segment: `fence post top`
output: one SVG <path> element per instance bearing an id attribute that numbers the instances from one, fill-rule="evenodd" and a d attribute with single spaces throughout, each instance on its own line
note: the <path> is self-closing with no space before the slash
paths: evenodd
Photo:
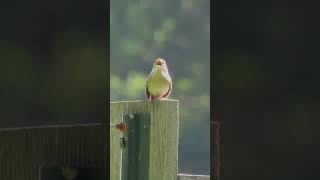
<path id="1" fill-rule="evenodd" d="M 125 103 L 150 103 L 154 102 L 154 103 L 169 102 L 179 102 L 179 100 L 173 99 L 166 99 L 164 100 L 159 101 L 157 100 L 153 101 L 143 100 L 136 100 L 120 101 L 110 101 L 110 104 Z"/>

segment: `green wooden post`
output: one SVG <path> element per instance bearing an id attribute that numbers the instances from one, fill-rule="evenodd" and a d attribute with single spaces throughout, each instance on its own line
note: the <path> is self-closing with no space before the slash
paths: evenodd
<path id="1" fill-rule="evenodd" d="M 123 121 L 128 123 L 128 149 L 123 149 L 123 155 L 128 155 L 128 163 L 127 169 L 124 167 L 125 172 L 123 172 L 124 178 L 128 175 L 134 176 L 124 180 L 131 180 L 131 178 L 137 178 L 140 180 L 177 180 L 178 138 L 179 123 L 178 106 L 179 102 L 176 100 L 166 100 L 164 101 L 157 101 L 153 102 L 145 101 L 117 102 L 111 102 L 110 105 L 110 118 L 111 124 L 116 124 Z M 121 152 L 120 143 L 121 133 L 113 128 L 110 131 L 110 174 L 111 180 L 120 180 L 121 173 L 120 170 L 122 165 L 121 160 Z M 134 115 L 134 118 L 128 120 L 129 115 Z M 130 129 L 136 132 L 134 133 L 130 133 Z"/>
<path id="2" fill-rule="evenodd" d="M 122 160 L 121 179 L 129 179 L 130 176 L 130 180 L 148 180 L 149 154 L 149 146 L 150 140 L 149 142 L 150 130 L 150 119 L 149 114 L 131 114 L 129 115 L 124 115 L 123 120 L 128 126 L 128 132 L 124 134 L 125 142 L 125 146 L 122 150 Z"/>

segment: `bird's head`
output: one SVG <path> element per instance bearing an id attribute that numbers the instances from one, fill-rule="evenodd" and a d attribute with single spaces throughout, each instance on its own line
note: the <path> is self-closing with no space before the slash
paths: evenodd
<path id="1" fill-rule="evenodd" d="M 162 70 L 160 71 L 164 70 L 168 70 L 167 69 L 166 61 L 164 59 L 158 58 L 157 58 L 154 63 L 154 68 L 158 70 Z"/>

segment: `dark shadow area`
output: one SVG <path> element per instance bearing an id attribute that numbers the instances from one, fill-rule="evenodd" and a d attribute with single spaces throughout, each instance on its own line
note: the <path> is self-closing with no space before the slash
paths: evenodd
<path id="1" fill-rule="evenodd" d="M 25 1 L 13 1 L 2 2 L 0 9 L 0 20 L 1 24 L 0 35 L 0 127 L 33 126 L 53 124 L 65 124 L 99 122 L 107 120 L 107 104 L 109 96 L 109 56 L 108 52 L 109 36 L 107 1 L 100 0 L 90 1 L 41 1 L 37 0 Z"/>
<path id="2" fill-rule="evenodd" d="M 103 178 L 103 169 L 101 168 L 97 168 L 89 167 L 91 168 L 79 167 L 61 167 L 55 166 L 57 167 L 45 168 L 41 168 L 40 171 L 40 179 L 38 180 L 63 180 L 73 178 L 73 180 L 102 180 Z"/>
<path id="3" fill-rule="evenodd" d="M 226 180 L 232 179 L 287 180 L 315 180 L 320 178 L 319 164 L 320 138 L 319 129 L 320 125 L 319 96 L 320 87 L 319 80 L 319 70 L 320 64 L 315 37 L 316 32 L 312 25 L 317 16 L 313 15 L 316 9 L 294 1 L 256 1 L 252 0 L 242 1 L 226 0 L 228 1 L 216 0 L 212 8 L 213 22 L 212 30 L 213 36 L 213 77 L 214 95 L 213 99 L 214 109 L 214 119 L 221 121 L 221 179 Z"/>

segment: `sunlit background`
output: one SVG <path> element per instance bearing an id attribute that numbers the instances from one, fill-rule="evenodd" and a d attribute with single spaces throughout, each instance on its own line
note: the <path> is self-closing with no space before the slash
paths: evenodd
<path id="1" fill-rule="evenodd" d="M 110 76 L 110 95 L 111 101 L 126 100 L 135 100 L 144 99 L 145 81 L 151 70 L 155 58 L 160 57 L 166 59 L 170 73 L 173 79 L 173 94 L 168 98 L 180 100 L 180 128 L 179 151 L 179 173 L 205 174 L 209 174 L 210 164 L 210 138 L 209 125 L 210 109 L 209 105 L 210 99 L 210 0 L 165 0 L 159 1 L 155 0 L 125 1 L 111 0 L 110 5 L 110 58 L 111 73 Z"/>

